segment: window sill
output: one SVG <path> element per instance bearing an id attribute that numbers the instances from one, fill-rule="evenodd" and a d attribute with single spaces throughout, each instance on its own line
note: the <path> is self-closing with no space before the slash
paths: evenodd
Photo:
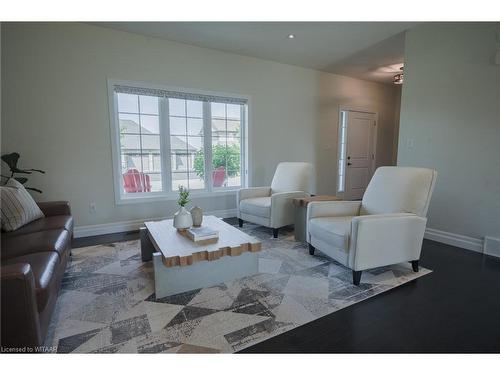
<path id="1" fill-rule="evenodd" d="M 157 194 L 149 196 L 127 197 L 128 198 L 116 197 L 116 205 L 124 205 L 142 203 L 150 203 L 164 201 L 177 201 L 179 197 L 177 193 L 171 193 L 167 194 Z M 191 192 L 190 195 L 191 198 L 212 198 L 226 196 L 235 196 L 237 192 L 240 188 L 234 189 L 209 192 L 205 191 L 197 192 Z"/>

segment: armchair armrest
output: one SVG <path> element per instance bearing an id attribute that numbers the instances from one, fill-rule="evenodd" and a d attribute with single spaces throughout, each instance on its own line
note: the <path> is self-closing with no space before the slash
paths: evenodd
<path id="1" fill-rule="evenodd" d="M 67 215 L 71 215 L 71 211 L 70 207 L 69 202 L 65 201 L 52 201 L 48 202 L 37 202 L 37 204 L 40 208 L 44 214 L 46 216 Z"/>
<path id="2" fill-rule="evenodd" d="M 351 230 L 351 240 L 349 254 L 349 266 L 356 271 L 409 261 L 417 260 L 420 258 L 421 248 L 427 219 L 414 214 L 402 213 L 397 214 L 388 214 L 357 216 L 352 219 Z"/>
<path id="3" fill-rule="evenodd" d="M 238 190 L 237 195 L 237 200 L 238 204 L 241 200 L 252 198 L 263 197 L 269 197 L 271 194 L 271 187 L 253 187 L 249 188 L 243 188 Z"/>
<path id="4" fill-rule="evenodd" d="M 341 216 L 355 216 L 359 215 L 361 205 L 361 201 L 321 201 L 317 202 L 312 202 L 308 204 L 307 209 L 307 221 L 313 218 L 318 217 Z"/>
<path id="5" fill-rule="evenodd" d="M 294 213 L 293 198 L 302 198 L 308 196 L 307 192 L 301 191 L 293 191 L 289 192 L 285 192 L 275 193 L 271 195 L 271 228 L 279 228 L 284 226 L 289 225 L 294 223 Z"/>
<path id="6" fill-rule="evenodd" d="M 1 300 L 2 304 L 1 311 L 2 329 L 1 338 L 2 346 L 7 347 L 14 347 L 35 346 L 41 345 L 41 337 L 36 300 L 34 276 L 30 264 L 26 263 L 15 263 L 17 264 L 6 265 L 1 267 Z"/>

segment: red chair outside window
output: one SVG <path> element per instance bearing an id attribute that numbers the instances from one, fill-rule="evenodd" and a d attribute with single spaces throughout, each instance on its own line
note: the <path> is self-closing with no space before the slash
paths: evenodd
<path id="1" fill-rule="evenodd" d="M 222 166 L 212 171 L 212 177 L 213 187 L 222 187 L 226 179 L 226 172 L 225 167 Z"/>
<path id="2" fill-rule="evenodd" d="M 151 187 L 150 178 L 146 173 L 140 172 L 136 169 L 130 169 L 123 174 L 124 188 L 126 193 L 149 192 L 151 191 Z"/>

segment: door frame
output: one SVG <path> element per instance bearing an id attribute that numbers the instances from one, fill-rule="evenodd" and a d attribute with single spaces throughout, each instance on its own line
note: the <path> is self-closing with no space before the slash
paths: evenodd
<path id="1" fill-rule="evenodd" d="M 337 130 L 336 155 L 336 162 L 335 187 L 336 195 L 343 198 L 345 194 L 345 188 L 346 184 L 344 183 L 344 191 L 339 191 L 338 181 L 339 175 L 339 166 L 338 168 L 340 157 L 340 147 L 339 147 L 341 136 L 341 113 L 344 111 L 348 111 L 366 113 L 375 115 L 375 126 L 374 126 L 372 143 L 373 157 L 371 165 L 371 175 L 372 177 L 376 169 L 377 161 L 377 151 L 378 129 L 379 116 L 377 108 L 367 107 L 362 107 L 350 105 L 339 105 L 338 116 Z M 346 165 L 344 160 L 344 170 L 346 170 Z"/>

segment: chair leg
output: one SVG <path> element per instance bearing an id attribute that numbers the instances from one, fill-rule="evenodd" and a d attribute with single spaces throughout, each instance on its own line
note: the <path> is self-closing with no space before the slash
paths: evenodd
<path id="1" fill-rule="evenodd" d="M 313 246 L 310 244 L 308 244 L 309 249 L 309 253 L 310 255 L 314 255 L 315 250 L 314 246 Z"/>
<path id="2" fill-rule="evenodd" d="M 273 238 L 276 238 L 274 239 L 278 238 L 279 228 L 273 228 Z"/>
<path id="3" fill-rule="evenodd" d="M 353 284 L 357 286 L 359 286 L 361 278 L 362 272 L 363 271 L 354 271 L 353 269 L 352 273 L 353 277 Z"/>
<path id="4" fill-rule="evenodd" d="M 419 272 L 419 260 L 413 260 L 415 261 L 411 261 L 412 267 L 414 272 Z"/>
<path id="5" fill-rule="evenodd" d="M 238 224 L 240 228 L 243 227 L 243 220 L 239 218 L 238 220 Z"/>

